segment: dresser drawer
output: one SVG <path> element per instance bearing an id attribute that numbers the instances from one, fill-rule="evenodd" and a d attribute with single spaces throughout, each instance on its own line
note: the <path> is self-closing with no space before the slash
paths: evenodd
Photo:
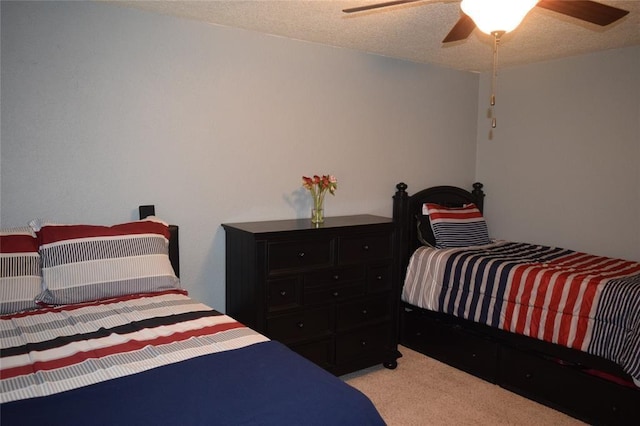
<path id="1" fill-rule="evenodd" d="M 355 281 L 364 281 L 365 277 L 364 269 L 358 265 L 357 267 L 339 268 L 334 268 L 323 270 L 319 270 L 304 275 L 304 284 L 306 290 L 311 287 L 343 285 Z"/>
<path id="2" fill-rule="evenodd" d="M 267 321 L 267 336 L 273 339 L 286 343 L 297 341 L 320 336 L 327 336 L 331 334 L 333 329 L 333 322 L 332 318 L 333 308 L 321 308 L 323 309 L 308 310 L 295 314 L 270 318 Z"/>
<path id="3" fill-rule="evenodd" d="M 390 341 L 390 336 L 391 328 L 390 323 L 363 329 L 356 332 L 339 335 L 336 339 L 336 362 L 338 364 L 351 362 L 359 358 L 364 358 L 381 354 Z"/>
<path id="4" fill-rule="evenodd" d="M 370 293 L 390 290 L 392 287 L 392 272 L 391 265 L 381 265 L 377 266 L 372 266 L 368 268 L 367 273 L 367 291 Z"/>
<path id="5" fill-rule="evenodd" d="M 316 364 L 326 369 L 330 369 L 334 361 L 334 341 L 332 337 L 327 339 L 324 339 L 291 346 L 291 349 Z"/>
<path id="6" fill-rule="evenodd" d="M 347 285 L 312 287 L 311 288 L 305 287 L 304 296 L 305 305 L 320 304 L 330 302 L 339 302 L 354 297 L 362 295 L 365 293 L 364 280 Z"/>
<path id="7" fill-rule="evenodd" d="M 326 239 L 324 240 L 308 240 L 270 243 L 268 246 L 268 268 L 269 272 L 288 269 L 300 269 L 312 267 L 328 266 L 331 264 L 332 244 L 332 239 Z"/>
<path id="8" fill-rule="evenodd" d="M 297 276 L 293 277 L 280 279 L 274 279 L 267 281 L 268 292 L 267 293 L 267 301 L 268 311 L 272 312 L 289 309 L 294 309 L 302 305 L 302 285 L 300 280 Z"/>
<path id="9" fill-rule="evenodd" d="M 391 257 L 391 241 L 390 234 L 375 234 L 363 235 L 355 237 L 345 237 L 340 239 L 339 246 L 339 262 L 342 264 L 367 261 L 386 259 Z"/>
<path id="10" fill-rule="evenodd" d="M 336 326 L 339 331 L 342 330 L 355 327 L 369 322 L 390 320 L 390 296 L 384 295 L 372 298 L 368 298 L 364 300 L 359 300 L 340 305 L 337 309 Z"/>

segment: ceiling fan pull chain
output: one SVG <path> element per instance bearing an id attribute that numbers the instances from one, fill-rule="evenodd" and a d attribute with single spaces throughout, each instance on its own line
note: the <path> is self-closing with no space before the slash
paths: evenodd
<path id="1" fill-rule="evenodd" d="M 493 53 L 492 82 L 491 80 L 491 94 L 490 101 L 492 122 L 491 127 L 494 128 L 497 126 L 494 107 L 496 102 L 497 78 L 498 47 L 501 35 L 504 34 L 504 31 L 495 31 L 491 34 L 494 36 Z"/>

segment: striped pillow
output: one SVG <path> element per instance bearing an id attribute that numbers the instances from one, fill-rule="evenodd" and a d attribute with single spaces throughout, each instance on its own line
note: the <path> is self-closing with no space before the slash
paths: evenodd
<path id="1" fill-rule="evenodd" d="M 488 244 L 491 242 L 488 235 L 488 231 L 486 223 L 481 213 L 475 204 L 471 203 L 458 208 L 449 208 L 437 204 L 425 203 L 423 209 L 429 216 L 431 225 L 436 242 L 436 248 L 445 248 L 475 246 Z"/>
<path id="2" fill-rule="evenodd" d="M 42 276 L 36 238 L 31 228 L 27 227 L 20 228 L 9 228 L 0 230 L 0 314 L 14 313 L 24 310 L 34 309 L 38 307 L 34 299 L 42 291 Z"/>
<path id="3" fill-rule="evenodd" d="M 40 255 L 42 259 L 43 291 L 37 296 L 36 301 L 41 304 L 52 305 L 78 303 L 131 294 L 155 292 L 179 287 L 179 281 L 174 272 L 168 256 L 168 244 L 169 232 L 167 224 L 155 218 L 151 217 L 144 220 L 116 225 L 110 227 L 89 225 L 58 225 L 45 223 L 42 227 L 36 226 Z"/>

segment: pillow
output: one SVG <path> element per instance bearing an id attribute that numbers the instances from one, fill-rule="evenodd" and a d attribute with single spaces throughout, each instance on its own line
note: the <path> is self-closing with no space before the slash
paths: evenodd
<path id="1" fill-rule="evenodd" d="M 0 229 L 0 314 L 6 314 L 38 308 L 34 299 L 42 291 L 42 278 L 38 248 L 35 236 L 31 228 L 26 227 L 14 228 Z"/>
<path id="2" fill-rule="evenodd" d="M 435 238 L 437 248 L 445 248 L 475 246 L 488 244 L 492 241 L 489 238 L 486 223 L 481 213 L 474 203 L 468 204 L 461 207 L 453 208 L 445 207 L 437 204 L 425 203 L 422 209 L 427 211 Z"/>
<path id="3" fill-rule="evenodd" d="M 78 303 L 131 294 L 155 292 L 179 287 L 179 281 L 174 272 L 168 256 L 168 244 L 169 232 L 168 225 L 154 217 L 149 217 L 144 220 L 111 226 L 79 225 L 61 225 L 34 221 L 30 224 L 36 231 L 42 263 L 43 291 L 37 296 L 36 301 L 41 304 L 52 305 Z"/>

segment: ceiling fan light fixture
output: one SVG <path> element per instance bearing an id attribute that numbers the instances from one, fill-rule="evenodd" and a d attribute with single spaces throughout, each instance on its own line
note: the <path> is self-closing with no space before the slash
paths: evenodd
<path id="1" fill-rule="evenodd" d="M 528 13 L 538 2 L 538 0 L 462 0 L 461 4 L 461 8 L 465 14 L 472 18 L 478 28 L 484 33 L 489 34 L 509 32 L 515 29 L 521 22 Z"/>

